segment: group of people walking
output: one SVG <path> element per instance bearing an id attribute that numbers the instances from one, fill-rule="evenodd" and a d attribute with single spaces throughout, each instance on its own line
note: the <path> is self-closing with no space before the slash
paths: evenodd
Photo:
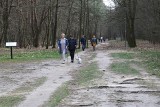
<path id="1" fill-rule="evenodd" d="M 63 59 L 62 63 L 65 64 L 66 59 L 66 55 L 68 52 L 66 51 L 69 51 L 71 58 L 71 63 L 74 63 L 74 57 L 77 46 L 77 40 L 72 36 L 68 37 L 70 38 L 68 39 L 65 38 L 65 34 L 63 33 L 62 32 L 61 37 L 58 41 L 58 46 L 59 52 L 62 56 L 62 61 Z M 85 36 L 83 35 L 80 40 L 81 46 L 83 51 L 85 51 L 86 46 L 87 42 Z M 97 44 L 97 37 L 96 39 L 95 34 L 91 40 L 91 44 L 93 47 L 93 51 L 95 51 L 95 48 Z"/>
<path id="2" fill-rule="evenodd" d="M 71 61 L 73 64 L 74 60 L 74 56 L 77 45 L 77 43 L 76 39 L 74 39 L 71 35 L 68 41 L 65 37 L 65 35 L 63 32 L 61 35 L 61 39 L 58 40 L 58 46 L 59 52 L 62 56 L 62 58 L 63 62 L 61 63 L 65 64 L 67 51 L 69 50 L 71 58 Z"/>

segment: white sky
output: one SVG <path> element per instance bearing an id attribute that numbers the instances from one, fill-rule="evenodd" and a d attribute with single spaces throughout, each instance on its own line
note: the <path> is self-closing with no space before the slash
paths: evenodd
<path id="1" fill-rule="evenodd" d="M 111 1 L 113 0 L 103 0 L 103 2 L 104 2 L 106 6 L 113 7 L 114 6 L 114 2 Z"/>

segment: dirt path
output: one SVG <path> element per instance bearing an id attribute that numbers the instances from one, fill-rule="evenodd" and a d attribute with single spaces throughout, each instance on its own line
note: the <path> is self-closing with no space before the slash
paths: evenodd
<path id="1" fill-rule="evenodd" d="M 109 55 L 110 51 L 105 50 L 101 50 L 103 49 L 105 44 L 102 44 L 98 46 L 99 50 L 96 51 L 97 55 L 94 61 L 97 61 L 99 66 L 99 70 L 104 73 L 103 77 L 95 80 L 93 84 L 95 85 L 92 85 L 88 84 L 88 87 L 83 88 L 79 87 L 79 89 L 73 89 L 73 93 L 65 99 L 59 107 L 110 107 L 159 107 L 160 105 L 160 92 L 159 88 L 151 88 L 148 83 L 153 84 L 153 80 L 155 86 L 159 86 L 160 82 L 160 81 L 157 77 L 149 76 L 149 75 L 146 71 L 141 68 L 134 66 L 141 74 L 139 75 L 127 75 L 117 74 L 110 71 L 109 67 L 113 60 L 112 59 Z"/>
<path id="2" fill-rule="evenodd" d="M 18 107 L 38 107 L 44 104 L 44 102 L 49 100 L 50 97 L 56 89 L 64 83 L 72 79 L 69 73 L 79 68 L 81 65 L 76 63 L 76 62 L 73 64 L 70 63 L 70 58 L 68 59 L 68 63 L 62 65 L 60 61 L 52 61 L 34 62 L 22 64 L 18 64 L 4 65 L 0 65 L 2 66 L 0 70 L 1 71 L 0 82 L 0 96 L 20 95 L 24 95 L 25 96 L 25 100 L 24 101 L 20 103 Z M 30 85 L 33 81 L 34 80 L 40 78 L 44 78 L 42 77 L 46 78 L 46 79 L 43 84 L 34 88 L 30 93 L 29 89 L 26 93 L 25 88 L 23 93 L 23 87 L 29 84 Z M 22 86 L 22 90 L 19 92 L 15 92 L 16 90 L 20 88 L 20 90 Z M 81 52 L 80 55 L 83 55 L 84 53 L 85 52 Z"/>
<path id="3" fill-rule="evenodd" d="M 47 77 L 47 81 L 41 86 L 39 87 L 28 95 L 27 96 L 25 101 L 21 103 L 18 107 L 38 107 L 44 104 L 44 102 L 49 100 L 49 98 L 55 90 L 59 87 L 64 83 L 72 79 L 70 75 L 69 76 L 69 72 L 74 70 L 79 69 L 77 68 L 81 65 L 79 65 L 75 62 L 74 64 L 70 64 L 70 60 L 68 60 L 69 64 L 59 64 L 61 62 L 57 62 L 59 63 L 57 64 L 52 64 L 52 62 L 48 62 L 43 64 L 45 66 L 40 70 L 42 71 L 38 74 L 45 76 L 44 75 Z M 82 53 L 79 54 L 82 55 L 83 55 L 83 51 Z M 35 75 L 37 75 L 36 73 Z"/>
<path id="4" fill-rule="evenodd" d="M 110 70 L 109 66 L 115 61 L 122 62 L 118 59 L 112 59 L 109 53 L 115 52 L 119 52 L 119 50 L 110 51 L 106 49 L 109 44 L 104 43 L 99 45 L 98 46 L 96 52 L 89 51 L 80 53 L 81 56 L 85 55 L 86 56 L 92 56 L 96 55 L 94 59 L 88 61 L 86 57 L 82 57 L 82 62 L 84 59 L 86 63 L 97 62 L 100 72 L 104 72 L 102 78 L 99 78 L 92 81 L 92 83 L 87 86 L 77 86 L 73 90 L 72 94 L 63 100 L 59 107 L 118 107 L 160 107 L 160 79 L 155 76 L 148 74 L 145 69 L 138 65 L 132 63 L 131 67 L 135 69 L 141 73 L 138 75 L 127 75 L 119 74 L 115 73 Z M 26 99 L 17 106 L 20 107 L 40 107 L 47 101 L 57 88 L 67 81 L 72 80 L 70 73 L 70 71 L 75 71 L 79 70 L 80 66 L 83 66 L 76 63 L 72 64 L 60 64 L 60 61 L 53 61 L 49 60 L 51 61 L 34 62 L 22 64 L 0 65 L 0 96 L 19 95 L 23 95 Z M 23 91 L 17 92 L 16 90 L 23 86 L 30 85 L 35 80 L 44 77 L 46 78 L 44 82 L 38 86 L 36 86 L 33 90 Z"/>

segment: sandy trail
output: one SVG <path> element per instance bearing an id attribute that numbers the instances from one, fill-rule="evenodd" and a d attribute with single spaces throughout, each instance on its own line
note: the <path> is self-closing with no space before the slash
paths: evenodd
<path id="1" fill-rule="evenodd" d="M 80 68 L 80 65 L 76 63 L 76 60 L 75 63 L 71 64 L 70 61 L 70 57 L 68 60 L 68 63 L 64 64 L 58 64 L 61 62 L 59 62 L 55 64 L 54 65 L 52 61 L 50 62 L 46 62 L 41 65 L 45 65 L 44 66 L 41 70 L 39 74 L 40 75 L 46 76 L 47 77 L 47 81 L 42 85 L 36 89 L 28 95 L 26 96 L 26 100 L 21 103 L 18 107 L 39 107 L 44 104 L 44 102 L 48 101 L 50 97 L 56 89 L 62 85 L 64 83 L 72 79 L 69 73 L 71 71 L 78 69 L 79 66 Z M 81 52 L 80 55 L 83 55 L 84 53 L 85 52 Z M 36 73 L 35 75 L 37 75 Z"/>
<path id="2" fill-rule="evenodd" d="M 110 55 L 113 51 L 106 50 L 108 44 L 104 43 L 98 45 L 96 52 L 89 51 L 81 52 L 80 55 L 91 56 L 96 54 L 96 57 L 92 60 L 88 60 L 85 62 L 92 62 L 96 61 L 98 65 L 100 71 L 104 73 L 103 77 L 95 80 L 93 83 L 88 85 L 88 87 L 77 87 L 73 90 L 72 94 L 63 100 L 59 107 L 90 107 L 160 107 L 160 79 L 155 76 L 147 74 L 146 69 L 134 64 L 130 66 L 134 68 L 140 72 L 140 75 L 128 75 L 118 74 L 110 71 L 109 67 L 113 61 L 117 61 L 120 62 L 121 60 L 113 60 Z M 5 67 L 0 65 L 0 70 L 3 72 L 0 72 L 0 96 L 6 96 L 11 94 L 15 89 L 19 87 L 26 82 L 30 82 L 32 80 L 37 78 L 46 77 L 47 79 L 44 84 L 36 88 L 31 92 L 24 94 L 26 99 L 17 106 L 20 107 L 41 107 L 45 102 L 49 100 L 50 97 L 55 90 L 64 83 L 72 79 L 71 74 L 70 76 L 70 71 L 74 71 L 78 70 L 81 65 L 76 64 L 78 63 L 70 64 L 66 64 L 64 65 L 59 62 L 61 61 L 53 61 L 49 60 L 51 61 L 46 61 L 26 64 L 22 64 L 16 65 L 17 64 L 10 65 Z M 83 59 L 81 60 L 83 61 L 87 59 Z M 85 58 L 87 57 L 80 57 Z"/>
<path id="3" fill-rule="evenodd" d="M 151 88 L 148 87 L 148 84 L 142 84 L 145 82 L 152 81 L 153 77 L 151 76 L 147 76 L 146 78 L 146 75 L 150 75 L 148 73 L 144 73 L 144 71 L 143 71 L 143 75 L 127 75 L 117 74 L 111 71 L 110 71 L 109 67 L 113 60 L 112 59 L 109 55 L 109 51 L 103 49 L 104 44 L 102 44 L 97 47 L 99 50 L 96 51 L 97 55 L 95 59 L 93 60 L 98 62 L 99 68 L 104 73 L 103 77 L 98 80 L 96 78 L 96 82 L 91 86 L 89 85 L 88 87 L 84 88 L 74 89 L 73 93 L 65 99 L 59 107 L 80 107 L 78 106 L 86 107 L 84 106 L 91 107 L 159 107 L 160 105 L 160 91 L 159 89 Z M 156 80 L 156 84 L 155 85 L 160 83 L 159 79 L 158 79 L 154 77 L 155 80 Z M 137 69 L 137 70 L 141 70 L 143 69 L 138 68 Z"/>
<path id="4" fill-rule="evenodd" d="M 34 89 L 32 92 L 22 93 L 20 93 L 26 97 L 24 101 L 23 101 L 17 106 L 15 107 L 39 107 L 44 104 L 44 102 L 48 101 L 50 97 L 58 87 L 59 87 L 64 83 L 72 79 L 72 78 L 69 73 L 79 68 L 81 65 L 76 62 L 72 64 L 70 62 L 70 58 L 68 58 L 68 63 L 66 60 L 66 64 L 61 64 L 61 61 L 52 61 L 52 60 L 40 62 L 33 62 L 25 64 L 15 64 L 1 67 L 0 72 L 1 70 L 1 74 L 0 79 L 1 80 L 0 85 L 1 83 L 0 92 L 0 96 L 6 96 L 11 95 L 13 91 L 20 87 L 21 87 L 21 85 L 27 82 L 31 82 L 32 80 L 38 78 L 45 77 L 47 78 L 45 82 L 40 86 Z M 80 52 L 79 55 L 83 55 L 84 53 L 85 52 Z"/>
<path id="5" fill-rule="evenodd" d="M 133 107 L 159 107 L 160 97 L 158 94 L 159 92 L 159 90 L 153 89 L 148 88 L 148 86 L 144 84 L 141 84 L 142 82 L 147 81 L 151 81 L 153 78 L 151 75 L 149 78 L 146 78 L 146 75 L 150 75 L 149 74 L 145 72 L 145 75 L 136 76 L 130 75 L 124 75 L 112 73 L 108 68 L 104 74 L 103 79 L 104 80 L 106 81 L 104 85 L 102 85 L 98 88 L 92 89 L 90 91 L 91 95 L 93 95 L 95 99 L 98 99 L 98 102 L 93 106 L 92 107 Z M 107 60 L 112 58 L 109 58 L 108 54 L 106 55 L 102 52 L 99 51 L 97 55 L 97 60 L 99 63 L 99 68 L 101 69 L 103 66 L 107 68 L 111 63 L 108 62 L 112 60 Z M 157 82 L 156 86 L 157 85 L 160 83 L 160 81 L 158 81 Z M 101 55 L 105 56 L 101 58 L 100 57 Z M 155 81 L 156 80 L 159 80 L 156 78 L 154 77 Z M 140 71 L 139 69 L 136 70 Z M 135 68 L 137 68 L 136 65 Z M 156 94 L 157 92 L 157 96 Z M 106 84 L 108 85 L 105 85 Z M 97 93 L 99 94 L 96 94 Z M 98 96 L 100 97 L 97 97 Z"/>
<path id="6" fill-rule="evenodd" d="M 21 103 L 18 107 L 38 107 L 44 103 L 46 100 L 47 102 L 49 98 L 55 90 L 65 82 L 70 80 L 71 78 L 68 73 L 70 70 L 70 68 L 65 66 L 66 65 L 59 67 L 52 67 L 52 66 L 45 68 L 41 69 L 40 75 L 41 74 L 43 73 L 43 75 L 47 77 L 47 81 L 42 85 L 36 89 L 28 95 L 26 96 L 26 100 Z M 45 72 L 45 75 L 44 73 L 42 72 Z"/>

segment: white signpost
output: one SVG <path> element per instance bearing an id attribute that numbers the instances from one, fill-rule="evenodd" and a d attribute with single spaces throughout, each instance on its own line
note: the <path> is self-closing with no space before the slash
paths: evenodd
<path id="1" fill-rule="evenodd" d="M 10 47 L 11 51 L 11 59 L 13 59 L 13 51 L 12 47 L 16 47 L 17 46 L 17 42 L 6 42 L 6 47 Z"/>

